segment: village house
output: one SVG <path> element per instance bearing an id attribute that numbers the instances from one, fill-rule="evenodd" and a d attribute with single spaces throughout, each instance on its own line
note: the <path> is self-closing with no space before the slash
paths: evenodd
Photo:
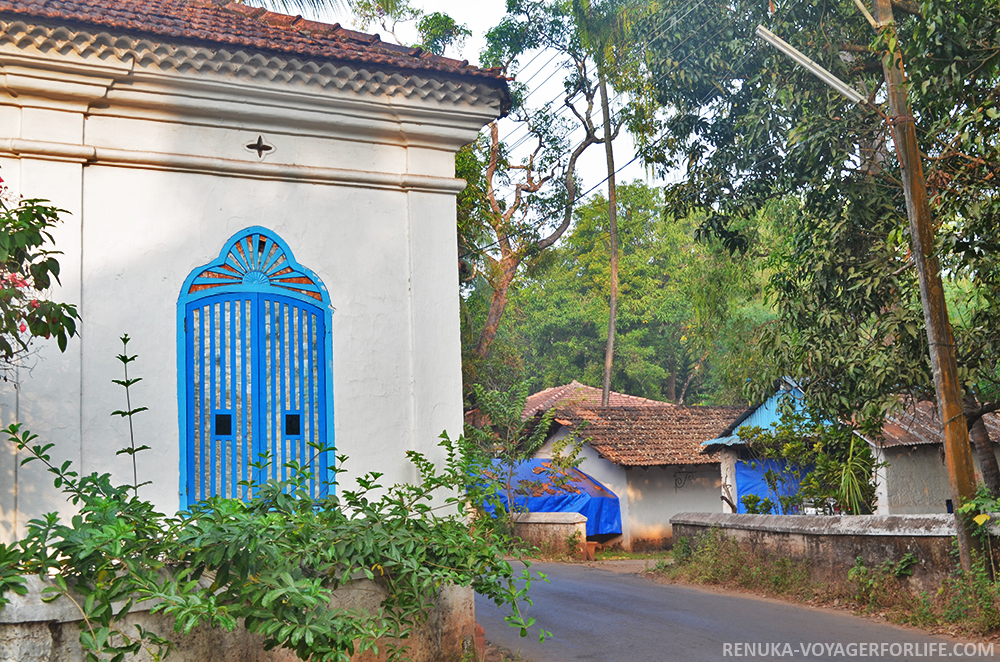
<path id="1" fill-rule="evenodd" d="M 888 417 L 883 427 L 881 440 L 869 440 L 878 462 L 886 464 L 877 471 L 876 491 L 877 499 L 876 514 L 920 514 L 953 512 L 954 506 L 952 502 L 944 451 L 941 420 L 935 403 L 927 401 L 909 402 L 902 410 Z M 998 447 L 994 441 L 1000 433 L 1000 417 L 995 412 L 983 415 L 983 421 L 990 436 L 993 453 L 997 455 Z M 973 447 L 972 454 L 976 483 L 982 483 L 982 469 L 978 454 Z"/>
<path id="2" fill-rule="evenodd" d="M 551 409 L 556 410 L 553 431 L 536 457 L 550 457 L 555 444 L 570 435 L 582 441 L 580 470 L 597 480 L 620 499 L 622 535 L 600 540 L 606 545 L 618 544 L 628 550 L 663 548 L 672 542 L 670 518 L 680 512 L 722 512 L 720 463 L 718 455 L 700 453 L 700 442 L 716 437 L 740 415 L 744 407 L 682 406 L 611 392 L 608 407 L 601 407 L 601 390 L 574 382 L 545 390 L 528 397 L 524 413 L 525 419 Z"/>
<path id="3" fill-rule="evenodd" d="M 135 417 L 136 442 L 152 447 L 137 457 L 141 493 L 167 514 L 209 495 L 237 496 L 237 482 L 277 476 L 284 461 L 308 462 L 322 479 L 331 477 L 333 453 L 316 454 L 310 443 L 331 445 L 348 457 L 346 478 L 378 470 L 387 482 L 411 480 L 416 476 L 404 453 L 413 449 L 439 460 L 438 435 L 462 433 L 462 417 L 455 196 L 465 184 L 454 176 L 454 153 L 509 106 L 509 90 L 502 72 L 379 41 L 379 37 L 235 3 L 219 4 L 205 0 L 0 0 L 0 175 L 14 194 L 47 199 L 66 211 L 55 235 L 62 281 L 52 298 L 78 305 L 83 322 L 65 353 L 43 342 L 0 387 L 0 426 L 19 422 L 82 473 L 111 472 L 117 481 L 131 483 L 131 462 L 114 452 L 128 444 L 128 423 L 109 414 L 125 408 L 125 394 L 111 379 L 121 379 L 121 335 L 132 336 L 130 375 L 143 378 L 132 390 L 132 405 L 150 408 Z M 0 459 L 0 541 L 18 537 L 28 519 L 47 511 L 71 511 L 40 466 L 26 465 L 8 444 Z M 266 451 L 276 460 L 267 474 L 254 473 L 248 464 Z"/>
<path id="4" fill-rule="evenodd" d="M 878 466 L 875 473 L 876 501 L 875 514 L 884 515 L 949 513 L 953 510 L 943 445 L 941 420 L 934 402 L 905 399 L 902 409 L 887 417 L 879 438 L 862 437 L 871 447 Z M 764 401 L 748 409 L 717 437 L 703 442 L 702 449 L 706 457 L 718 457 L 721 463 L 723 499 L 726 503 L 725 512 L 747 512 L 743 497 L 750 495 L 775 500 L 782 495 L 775 495 L 763 478 L 766 470 L 786 471 L 782 461 L 756 459 L 739 436 L 739 429 L 745 427 L 769 428 L 780 422 L 782 404 L 788 403 L 800 409 L 804 394 L 799 386 L 786 380 Z M 1000 432 L 1000 415 L 989 413 L 983 416 L 994 454 L 999 450 L 994 440 Z M 783 494 L 793 493 L 797 488 L 795 470 L 784 474 L 786 481 L 779 488 Z M 976 482 L 982 482 L 982 472 L 978 455 L 974 448 L 972 453 Z"/>

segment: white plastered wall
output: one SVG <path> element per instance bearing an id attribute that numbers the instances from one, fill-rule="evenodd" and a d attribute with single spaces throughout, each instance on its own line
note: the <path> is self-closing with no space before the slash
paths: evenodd
<path id="1" fill-rule="evenodd" d="M 631 544 L 633 548 L 644 546 L 658 547 L 672 540 L 671 517 L 682 512 L 722 512 L 720 496 L 721 484 L 720 466 L 716 464 L 705 465 L 673 465 L 630 468 L 627 472 Z"/>
<path id="2" fill-rule="evenodd" d="M 626 551 L 645 542 L 655 546 L 671 539 L 670 517 L 681 512 L 721 512 L 721 477 L 719 465 L 674 465 L 643 468 L 623 468 L 602 457 L 589 444 L 582 444 L 580 470 L 596 479 L 619 497 L 622 526 L 622 537 L 607 541 L 607 545 L 619 543 Z M 540 458 L 552 457 L 554 444 L 569 435 L 569 429 L 562 425 L 535 455 Z"/>
<path id="3" fill-rule="evenodd" d="M 80 471 L 112 472 L 116 481 L 131 482 L 131 463 L 113 453 L 128 443 L 126 423 L 109 414 L 124 407 L 124 392 L 110 381 L 121 377 L 119 336 L 130 335 L 129 352 L 139 355 L 130 375 L 144 379 L 133 389 L 133 405 L 150 407 L 135 418 L 137 441 L 153 447 L 138 456 L 139 481 L 153 481 L 143 492 L 168 514 L 178 507 L 179 456 L 176 304 L 182 283 L 191 271 L 213 260 L 233 233 L 253 225 L 267 226 L 285 240 L 299 263 L 315 272 L 327 287 L 333 307 L 333 390 L 336 452 L 350 456 L 347 478 L 378 470 L 389 483 L 416 477 L 404 453 L 412 448 L 439 460 L 438 434 L 459 435 L 462 425 L 455 219 L 454 152 L 497 112 L 485 105 L 357 94 L 315 86 L 196 73 L 178 74 L 106 61 L 95 66 L 84 58 L 19 51 L 0 53 L 9 92 L 0 97 L 0 174 L 16 193 L 49 199 L 68 212 L 55 234 L 63 282 L 52 298 L 81 305 L 81 333 L 63 354 L 51 343 L 38 343 L 18 373 L 19 385 L 0 383 L 0 424 L 19 421 L 43 442 L 54 441 L 53 460 L 73 459 Z M 0 541 L 19 536 L 29 518 L 51 510 L 69 511 L 39 466 L 21 467 L 5 442 L 0 469 Z M 262 159 L 244 147 L 260 136 L 275 149 Z"/>
<path id="4" fill-rule="evenodd" d="M 877 505 L 876 514 L 922 514 L 947 512 L 946 502 L 951 499 L 951 495 L 943 449 L 940 444 L 924 444 L 912 446 L 897 446 L 874 449 L 876 461 L 888 463 L 878 470 L 876 487 Z M 982 482 L 982 472 L 977 454 L 973 448 L 972 453 L 976 483 Z M 993 443 L 993 451 L 997 454 L 997 446 Z"/>
<path id="5" fill-rule="evenodd" d="M 582 458 L 579 469 L 592 477 L 611 491 L 619 498 L 622 533 L 621 537 L 607 541 L 608 545 L 617 543 L 627 550 L 631 549 L 630 518 L 630 505 L 628 497 L 628 483 L 625 470 L 602 457 L 592 448 L 584 443 L 580 449 L 579 457 Z M 535 455 L 540 458 L 551 458 L 553 451 L 553 446 L 569 434 L 569 429 L 563 426 L 556 431 Z"/>

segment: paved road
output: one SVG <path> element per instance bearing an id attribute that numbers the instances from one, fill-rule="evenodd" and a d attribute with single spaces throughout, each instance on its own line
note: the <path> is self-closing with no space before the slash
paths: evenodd
<path id="1" fill-rule="evenodd" d="M 921 660 L 979 654 L 958 640 L 876 622 L 836 611 L 793 605 L 770 600 L 711 592 L 684 586 L 659 584 L 634 574 L 621 574 L 582 565 L 536 564 L 532 567 L 548 575 L 551 583 L 534 582 L 530 593 L 534 602 L 528 613 L 538 620 L 529 637 L 523 638 L 503 622 L 501 613 L 489 600 L 476 596 L 477 621 L 483 625 L 488 640 L 520 653 L 531 662 L 570 662 L 579 660 L 615 662 L 692 662 L 734 660 Z M 539 627 L 554 633 L 552 638 L 539 645 L 537 631 Z M 907 651 L 903 645 L 917 646 Z"/>

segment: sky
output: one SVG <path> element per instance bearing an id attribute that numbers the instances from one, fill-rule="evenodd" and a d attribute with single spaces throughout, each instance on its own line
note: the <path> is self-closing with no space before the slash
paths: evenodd
<path id="1" fill-rule="evenodd" d="M 505 12 L 505 0 L 411 0 L 412 4 L 427 13 L 438 11 L 449 15 L 473 33 L 461 50 L 450 49 L 445 55 L 459 59 L 467 59 L 473 64 L 479 64 L 479 55 L 485 46 L 485 32 L 500 22 Z M 517 79 L 528 83 L 531 94 L 528 105 L 535 106 L 556 99 L 561 103 L 561 78 L 558 68 L 559 58 L 553 59 L 553 53 L 540 53 L 530 65 L 517 72 Z M 606 196 L 607 184 L 603 182 L 607 176 L 606 159 L 603 145 L 591 145 L 578 162 L 578 172 L 583 182 L 582 193 L 597 187 L 593 194 L 603 190 Z M 638 161 L 623 168 L 635 155 L 633 144 L 626 132 L 622 132 L 614 144 L 614 152 L 618 184 L 639 179 L 651 184 L 662 183 L 652 177 Z M 501 120 L 500 136 L 509 145 L 525 133 L 508 120 Z M 396 31 L 402 41 L 415 43 L 418 39 L 416 30 L 410 25 L 403 25 Z M 324 17 L 319 20 L 336 20 L 347 26 L 353 23 L 349 16 Z M 528 145 L 524 146 L 513 155 L 526 154 Z M 370 26 L 367 32 L 378 32 L 377 26 Z M 526 63 L 537 54 L 530 54 L 522 61 Z M 382 34 L 383 39 L 391 41 L 392 35 Z"/>

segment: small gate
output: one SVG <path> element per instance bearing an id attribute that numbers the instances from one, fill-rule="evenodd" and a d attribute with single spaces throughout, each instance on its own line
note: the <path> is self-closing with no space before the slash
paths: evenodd
<path id="1" fill-rule="evenodd" d="M 330 305 L 324 285 L 313 273 L 297 264 L 286 244 L 265 228 L 251 227 L 237 234 L 226 244 L 217 260 L 193 272 L 185 282 L 178 304 L 181 389 L 181 507 L 211 496 L 246 498 L 252 487 L 271 479 L 288 479 L 290 462 L 308 468 L 311 476 L 308 486 L 312 496 L 324 496 L 332 479 L 333 450 L 317 451 L 333 445 L 330 383 Z"/>

